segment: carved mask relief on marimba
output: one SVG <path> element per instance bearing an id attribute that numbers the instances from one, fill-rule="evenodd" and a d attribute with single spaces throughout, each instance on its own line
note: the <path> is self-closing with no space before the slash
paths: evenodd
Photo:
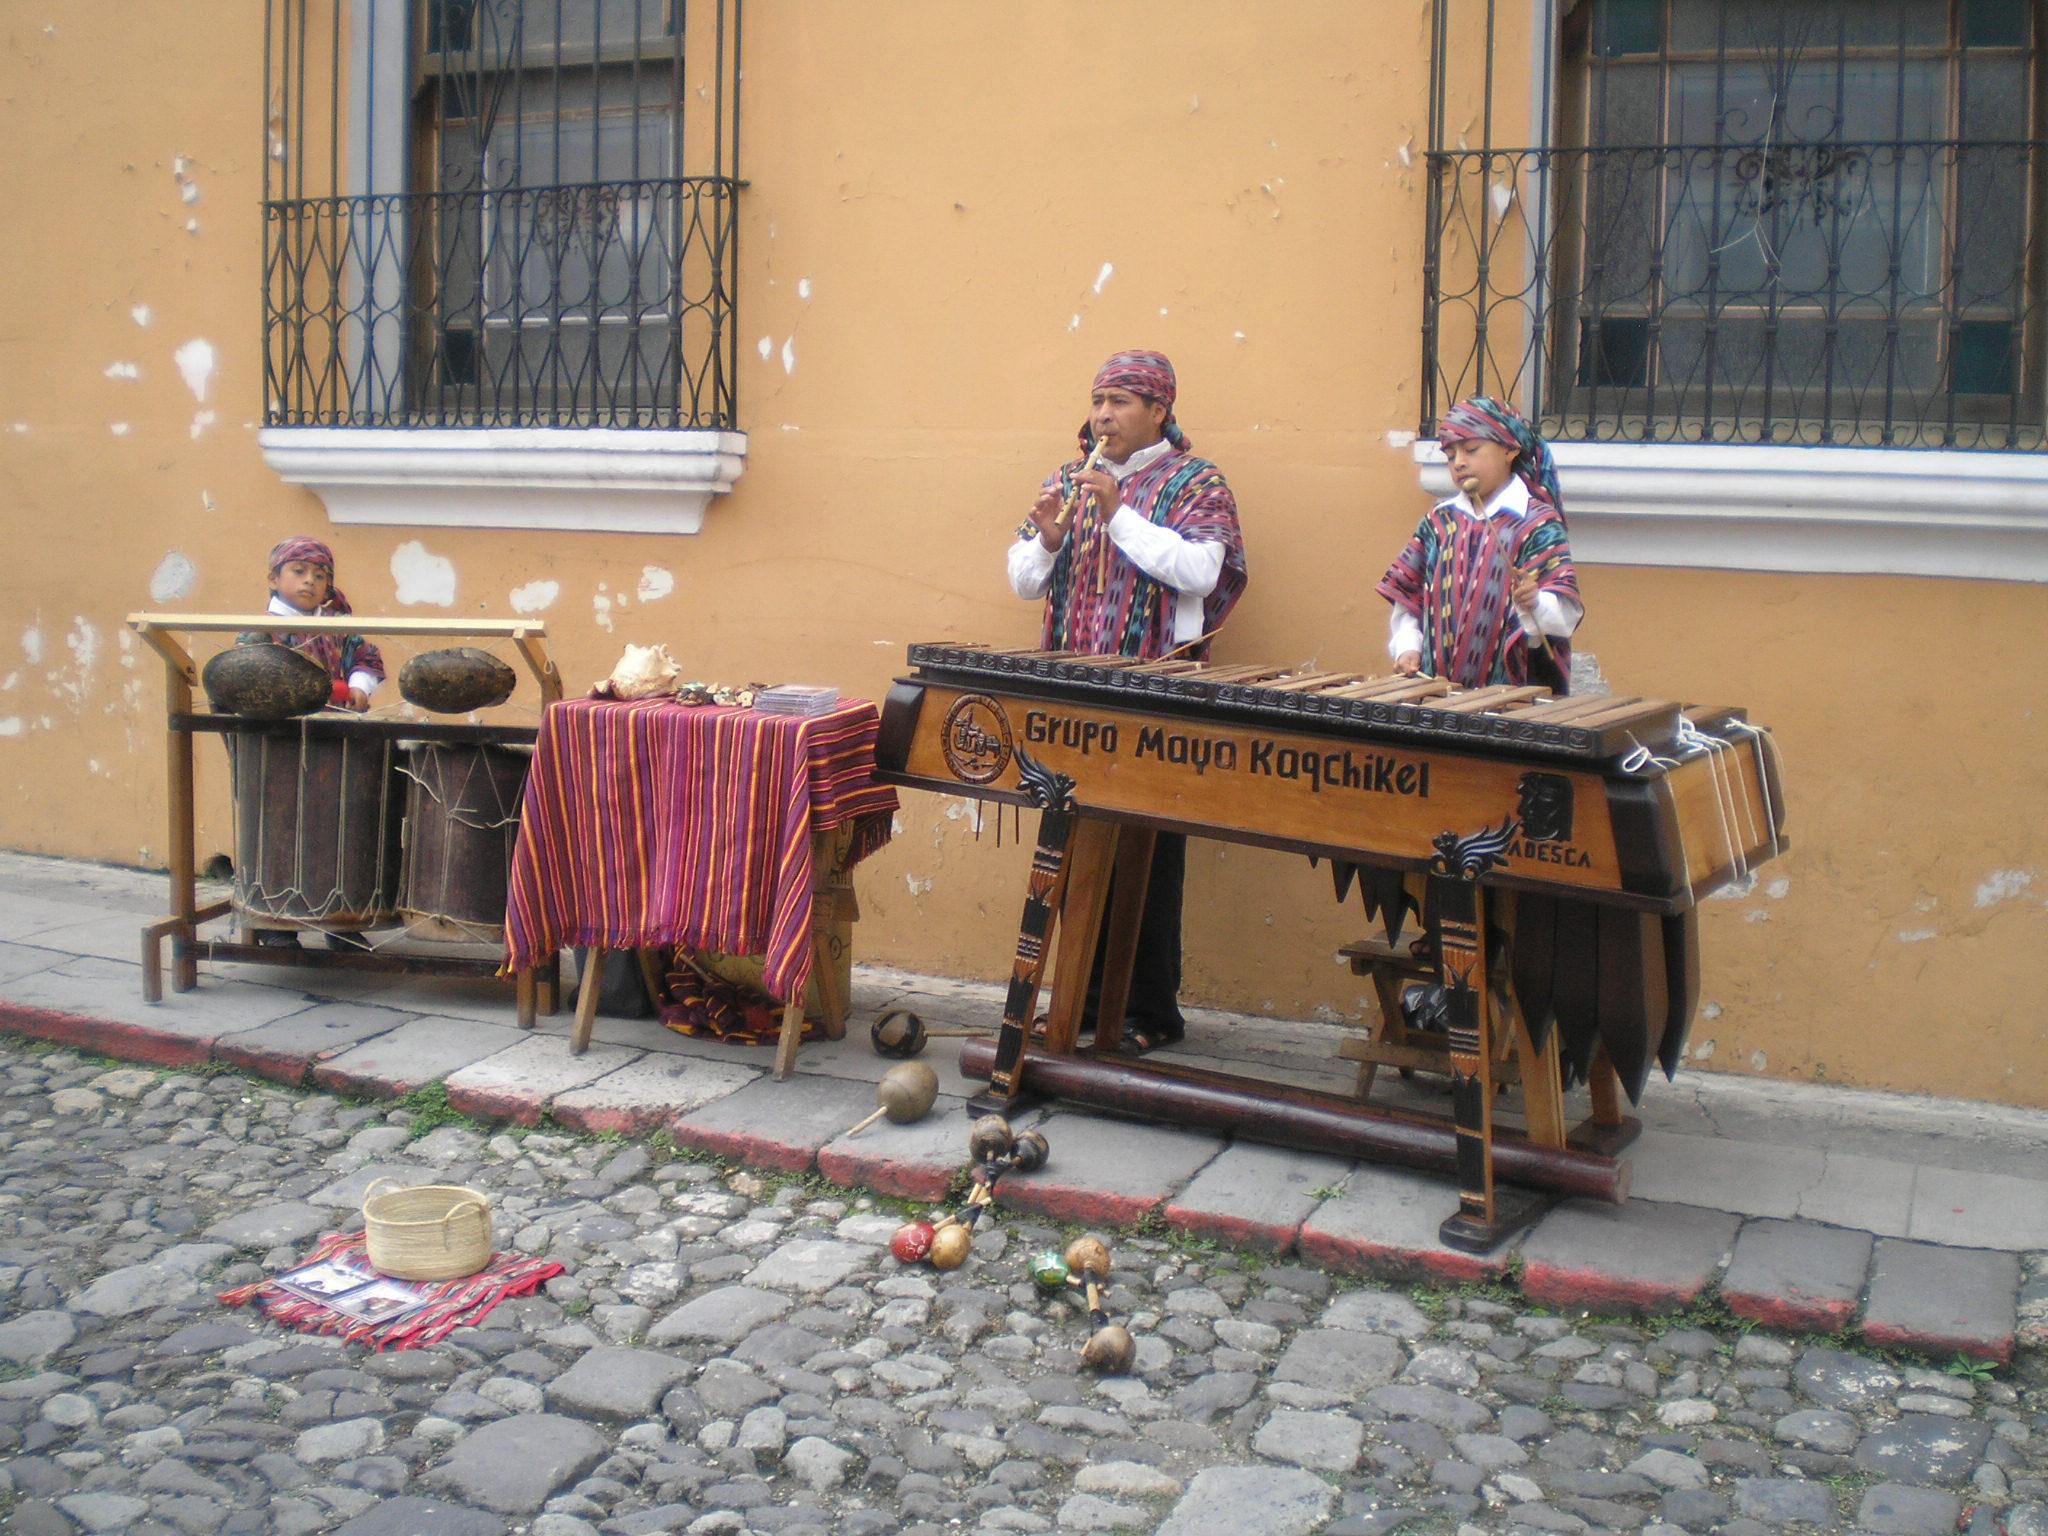
<path id="1" fill-rule="evenodd" d="M 1519 809 L 1518 816 L 1522 836 L 1531 842 L 1569 842 L 1572 836 L 1573 796 L 1571 781 L 1564 776 L 1541 772 L 1528 772 L 1520 777 L 1518 788 Z"/>

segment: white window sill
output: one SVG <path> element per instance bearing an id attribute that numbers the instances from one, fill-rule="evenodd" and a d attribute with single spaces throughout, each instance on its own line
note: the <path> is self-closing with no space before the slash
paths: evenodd
<path id="1" fill-rule="evenodd" d="M 2048 454 L 1891 449 L 1657 444 L 1554 443 L 1576 562 L 1796 572 L 1882 574 L 2048 582 Z M 1440 498 L 1452 490 L 1438 443 L 1420 439 L 1412 452 L 1423 487 Z"/>
<path id="2" fill-rule="evenodd" d="M 258 434 L 266 463 L 288 483 L 307 486 L 319 495 L 336 524 L 689 534 L 699 532 L 711 497 L 731 490 L 745 467 L 746 433 L 719 430 L 307 428 L 269 428 Z"/>

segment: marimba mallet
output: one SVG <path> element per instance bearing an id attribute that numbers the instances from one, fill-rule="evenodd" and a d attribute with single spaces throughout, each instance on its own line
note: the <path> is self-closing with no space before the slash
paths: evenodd
<path id="1" fill-rule="evenodd" d="M 885 1115 L 894 1123 L 907 1124 L 923 1118 L 933 1107 L 938 1089 L 937 1076 L 928 1065 L 917 1062 L 907 1062 L 886 1071 L 877 1085 L 878 1108 L 846 1132 L 849 1137 L 857 1134 Z"/>

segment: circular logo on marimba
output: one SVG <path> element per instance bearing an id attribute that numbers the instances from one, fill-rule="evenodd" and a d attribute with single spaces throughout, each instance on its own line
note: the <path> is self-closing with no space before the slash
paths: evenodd
<path id="1" fill-rule="evenodd" d="M 1014 753 L 1012 734 L 1004 709 L 994 698 L 983 694 L 961 696 L 946 714 L 941 746 L 948 767 L 963 783 L 984 784 L 997 779 L 1008 765 Z"/>

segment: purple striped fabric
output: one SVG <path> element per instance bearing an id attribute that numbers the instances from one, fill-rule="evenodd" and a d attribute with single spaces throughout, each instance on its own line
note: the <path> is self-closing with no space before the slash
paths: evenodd
<path id="1" fill-rule="evenodd" d="M 829 714 L 808 718 L 765 715 L 748 709 L 588 699 L 551 704 L 542 718 L 511 867 L 506 926 L 506 968 L 525 968 L 572 944 L 614 949 L 680 946 L 765 957 L 764 983 L 777 998 L 799 997 L 810 973 L 810 834 L 852 822 L 857 826 L 848 865 L 886 844 L 898 802 L 895 790 L 873 780 L 878 713 L 868 700 L 847 700 Z"/>

